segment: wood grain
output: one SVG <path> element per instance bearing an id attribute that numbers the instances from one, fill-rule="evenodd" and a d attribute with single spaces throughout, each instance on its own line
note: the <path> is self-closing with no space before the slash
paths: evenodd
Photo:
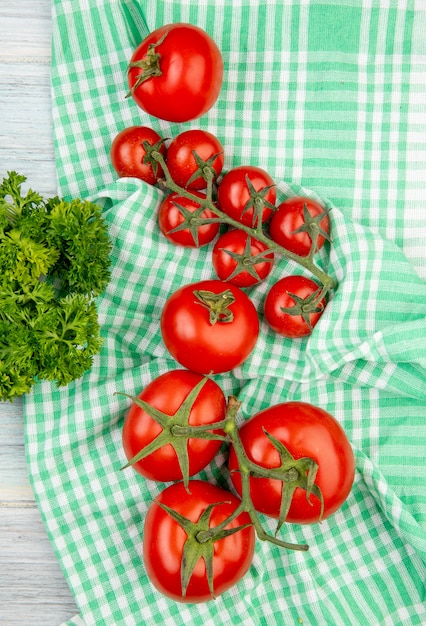
<path id="1" fill-rule="evenodd" d="M 48 538 L 37 507 L 29 480 L 25 456 L 22 401 L 0 404 L 0 626 L 57 626 L 74 616 L 78 611 Z M 27 177 L 27 186 L 47 196 L 56 195 L 56 179 L 52 138 L 50 86 L 51 0 L 0 0 L 0 177 L 13 169 Z"/>

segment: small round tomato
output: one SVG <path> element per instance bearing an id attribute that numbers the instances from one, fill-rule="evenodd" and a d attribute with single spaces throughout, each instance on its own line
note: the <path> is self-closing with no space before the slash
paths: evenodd
<path id="1" fill-rule="evenodd" d="M 152 129 L 144 126 L 132 126 L 124 129 L 116 135 L 112 143 L 110 151 L 111 162 L 116 173 L 121 177 L 135 177 L 153 185 L 163 176 L 163 171 L 157 162 L 151 157 L 145 146 L 145 142 L 152 146 L 165 156 L 166 150 L 164 143 L 159 134 Z"/>
<path id="2" fill-rule="evenodd" d="M 330 222 L 327 210 L 314 200 L 308 197 L 291 197 L 279 204 L 270 221 L 270 237 L 277 243 L 288 250 L 300 256 L 309 256 L 313 245 L 316 252 L 323 246 L 330 233 Z"/>
<path id="3" fill-rule="evenodd" d="M 320 408 L 307 403 L 294 401 L 278 404 L 259 412 L 242 425 L 239 431 L 240 439 L 249 460 L 264 468 L 277 468 L 285 465 L 287 480 L 283 481 L 273 478 L 250 477 L 250 490 L 252 502 L 256 510 L 274 518 L 279 518 L 284 488 L 292 490 L 291 503 L 284 521 L 293 523 L 306 524 L 319 522 L 321 513 L 321 499 L 314 493 L 319 488 L 323 501 L 323 510 L 321 519 L 326 519 L 340 508 L 349 495 L 354 479 L 355 466 L 354 455 L 349 441 L 342 427 L 332 415 Z M 311 459 L 316 464 L 317 468 L 314 482 L 316 486 L 308 498 L 306 490 L 297 484 L 301 480 L 306 482 L 306 478 L 296 466 L 299 459 Z M 241 481 L 235 449 L 231 447 L 228 463 L 233 483 L 238 493 L 241 493 Z M 267 434 L 282 444 L 290 455 L 283 455 Z"/>
<path id="4" fill-rule="evenodd" d="M 210 172 L 213 181 L 221 173 L 224 163 L 223 147 L 219 140 L 210 132 L 203 130 L 187 130 L 175 137 L 169 145 L 167 155 L 167 166 L 170 174 L 175 183 L 181 187 L 201 190 L 207 187 L 206 178 L 202 175 L 205 169 Z"/>
<path id="5" fill-rule="evenodd" d="M 222 179 L 218 187 L 217 199 L 219 208 L 230 217 L 250 227 L 254 227 L 268 220 L 275 208 L 276 192 L 273 179 L 264 169 L 254 166 L 238 166 L 227 172 Z"/>
<path id="6" fill-rule="evenodd" d="M 198 118 L 203 115 L 215 104 L 221 89 L 223 78 L 223 61 L 221 53 L 216 43 L 204 30 L 192 24 L 176 23 L 163 26 L 150 33 L 135 50 L 129 63 L 128 74 L 129 93 L 139 107 L 152 116 L 172 122 L 185 122 Z"/>
<path id="7" fill-rule="evenodd" d="M 205 602 L 217 597 L 239 582 L 247 572 L 253 560 L 255 544 L 255 531 L 246 512 L 241 513 L 224 528 L 228 531 L 249 524 L 247 526 L 216 540 L 210 539 L 201 544 L 197 539 L 198 531 L 206 531 L 224 522 L 239 506 L 240 500 L 232 493 L 209 483 L 191 479 L 188 492 L 182 483 L 176 483 L 168 487 L 159 494 L 150 506 L 145 518 L 143 536 L 143 557 L 147 575 L 156 589 L 166 596 L 178 602 L 194 603 Z"/>
<path id="8" fill-rule="evenodd" d="M 164 236 L 170 241 L 175 244 L 190 247 L 199 247 L 208 244 L 215 238 L 219 231 L 220 225 L 219 221 L 203 224 L 199 220 L 211 219 L 216 218 L 214 214 L 209 208 L 204 208 L 199 204 L 192 200 L 173 192 L 167 196 L 162 202 L 159 208 L 158 219 L 160 229 Z M 206 195 L 200 192 L 194 191 L 190 192 L 201 199 L 206 199 Z"/>
<path id="9" fill-rule="evenodd" d="M 326 303 L 325 298 L 317 300 L 321 290 L 317 283 L 303 276 L 295 275 L 285 277 L 277 281 L 270 289 L 265 299 L 264 306 L 264 317 L 269 326 L 277 333 L 285 337 L 294 339 L 310 335 L 325 309 Z"/>
<path id="10" fill-rule="evenodd" d="M 237 287 L 219 280 L 205 280 L 181 287 L 170 296 L 163 309 L 160 326 L 164 343 L 173 358 L 186 368 L 204 374 L 215 374 L 229 371 L 241 365 L 251 353 L 256 343 L 259 332 L 259 321 L 256 309 L 247 295 Z"/>
<path id="11" fill-rule="evenodd" d="M 183 453 L 179 452 L 185 439 L 181 436 L 171 434 L 167 439 L 167 431 L 175 426 L 201 426 L 218 422 L 224 419 L 226 410 L 226 399 L 220 387 L 211 379 L 206 379 L 200 390 L 196 388 L 203 380 L 203 376 L 194 372 L 178 369 L 169 371 L 153 380 L 144 388 L 133 402 L 126 416 L 122 433 L 123 449 L 129 462 L 149 446 L 156 448 L 149 454 L 131 465 L 133 469 L 149 479 L 159 481 L 171 481 L 183 479 L 182 464 L 188 463 L 188 476 L 192 476 L 208 465 L 218 451 L 221 444 L 221 440 L 210 440 L 198 438 L 187 438 Z M 164 426 L 156 420 L 154 411 L 163 413 Z M 191 403 L 188 408 L 184 403 L 189 396 Z M 145 407 L 140 406 L 139 401 L 147 403 Z M 195 398 L 190 397 L 191 392 L 196 394 Z"/>
<path id="12" fill-rule="evenodd" d="M 213 265 L 219 279 L 229 282 L 241 288 L 249 287 L 259 283 L 263 280 L 270 274 L 274 260 L 274 256 L 273 252 L 267 252 L 268 248 L 266 244 L 250 236 L 243 231 L 235 229 L 231 229 L 219 237 L 213 249 L 212 256 Z"/>

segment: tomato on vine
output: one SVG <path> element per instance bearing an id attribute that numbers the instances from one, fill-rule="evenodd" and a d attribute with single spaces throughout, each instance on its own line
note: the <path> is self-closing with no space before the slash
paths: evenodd
<path id="1" fill-rule="evenodd" d="M 269 230 L 272 240 L 299 256 L 307 256 L 318 251 L 324 244 L 326 240 L 330 240 L 330 221 L 327 209 L 316 201 L 308 197 L 290 197 L 279 204 L 270 221 Z"/>
<path id="2" fill-rule="evenodd" d="M 254 348 L 259 334 L 259 320 L 256 309 L 249 297 L 238 287 L 219 280 L 206 280 L 181 287 L 169 297 L 163 309 L 160 324 L 164 344 L 174 359 L 183 366 L 193 371 L 205 374 L 215 374 L 229 371 L 241 365 L 248 357 Z"/>
<path id="3" fill-rule="evenodd" d="M 343 428 L 331 414 L 320 408 L 304 402 L 293 401 L 279 404 L 264 409 L 245 422 L 239 429 L 239 437 L 248 459 L 261 467 L 276 472 L 277 478 L 250 476 L 250 492 L 252 503 L 256 510 L 266 515 L 279 519 L 279 527 L 285 522 L 311 524 L 327 518 L 339 509 L 348 497 L 354 480 L 355 464 L 352 448 Z M 228 463 L 232 481 L 237 492 L 241 494 L 241 477 L 235 449 L 231 447 Z"/>
<path id="4" fill-rule="evenodd" d="M 237 229 L 231 229 L 219 237 L 214 246 L 212 254 L 212 262 L 219 279 L 229 282 L 241 288 L 251 287 L 264 280 L 271 272 L 274 261 L 274 253 L 268 251 L 268 246 L 245 232 Z"/>
<path id="5" fill-rule="evenodd" d="M 247 513 L 241 512 L 221 530 L 215 533 L 214 528 L 225 521 L 240 506 L 240 500 L 232 493 L 215 485 L 199 480 L 190 480 L 188 492 L 181 483 L 175 483 L 165 489 L 155 498 L 145 517 L 143 535 L 143 558 L 147 574 L 154 587 L 167 597 L 179 602 L 194 603 L 205 602 L 217 597 L 239 582 L 247 572 L 253 560 L 255 544 L 255 533 Z"/>
<path id="6" fill-rule="evenodd" d="M 327 301 L 321 295 L 321 289 L 315 281 L 300 275 L 285 276 L 273 284 L 266 296 L 264 303 L 264 317 L 271 329 L 282 336 L 293 339 L 300 338 L 310 335 L 325 309 Z"/>
<path id="7" fill-rule="evenodd" d="M 174 23 L 160 27 L 149 34 L 136 49 L 131 58 L 128 69 L 129 94 L 140 108 L 155 117 L 172 122 L 185 122 L 198 118 L 203 115 L 215 104 L 221 89 L 223 78 L 223 58 L 217 45 L 207 32 L 195 25 L 183 23 Z"/>
<path id="8" fill-rule="evenodd" d="M 193 200 L 174 192 L 167 196 L 160 205 L 158 213 L 158 221 L 161 232 L 168 240 L 177 245 L 181 245 L 187 247 L 198 247 L 203 246 L 211 242 L 219 232 L 220 224 L 215 215 L 210 209 L 204 207 Z M 190 193 L 204 201 L 206 194 L 195 190 Z"/>
<path id="9" fill-rule="evenodd" d="M 184 479 L 185 485 L 189 477 L 197 473 L 209 464 L 217 453 L 224 438 L 217 429 L 212 430 L 207 427 L 224 419 L 226 411 L 226 399 L 220 387 L 212 380 L 190 371 L 182 369 L 168 371 L 153 380 L 135 397 L 125 419 L 122 432 L 122 445 L 129 464 L 137 472 L 149 479 L 157 481 L 175 481 Z"/>
<path id="10" fill-rule="evenodd" d="M 110 156 L 112 165 L 117 174 L 121 177 L 136 177 L 154 186 L 163 175 L 163 171 L 160 165 L 152 158 L 150 153 L 155 149 L 164 156 L 166 155 L 166 148 L 163 140 L 158 133 L 149 127 L 141 126 L 132 126 L 123 129 L 115 137 L 111 145 Z"/>
<path id="11" fill-rule="evenodd" d="M 175 183 L 183 188 L 201 190 L 207 187 L 206 170 L 212 180 L 216 180 L 222 170 L 224 163 L 224 149 L 219 140 L 211 133 L 205 130 L 197 129 L 191 129 L 181 133 L 172 140 L 168 147 L 166 163 L 170 174 Z"/>
<path id="12" fill-rule="evenodd" d="M 260 227 L 262 223 L 268 220 L 275 209 L 276 193 L 274 182 L 270 175 L 261 168 L 249 165 L 236 167 L 227 172 L 219 183 L 217 194 L 218 207 L 225 213 L 234 219 L 250 227 Z"/>

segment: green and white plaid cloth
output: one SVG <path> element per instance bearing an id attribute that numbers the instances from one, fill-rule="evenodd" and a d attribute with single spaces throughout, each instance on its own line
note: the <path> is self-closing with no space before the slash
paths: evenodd
<path id="1" fill-rule="evenodd" d="M 81 613 L 67 624 L 90 626 L 205 625 L 404 626 L 426 624 L 426 105 L 426 2 L 415 0 L 54 0 L 52 81 L 53 119 L 59 191 L 62 196 L 89 196 L 102 204 L 113 242 L 111 283 L 98 301 L 104 348 L 87 375 L 62 390 L 44 382 L 25 398 L 27 454 L 32 483 L 48 533 Z M 342 423 L 353 445 L 357 468 L 354 488 L 341 510 L 320 525 L 303 527 L 287 525 L 281 530 L 286 541 L 309 543 L 309 553 L 292 552 L 258 541 L 253 565 L 240 583 L 213 602 L 187 606 L 166 599 L 149 584 L 141 557 L 143 518 L 152 499 L 166 485 L 149 482 L 131 470 L 119 471 L 124 461 L 120 435 L 129 400 L 114 392 L 138 393 L 152 378 L 177 366 L 166 351 L 159 334 L 159 317 L 167 296 L 182 284 L 214 276 L 207 252 L 173 247 L 159 233 L 155 215 L 162 192 L 134 179 L 117 180 L 108 158 L 111 141 L 119 130 L 133 124 L 150 125 L 167 138 L 189 128 L 205 128 L 217 135 L 226 149 L 225 169 L 242 164 L 258 165 L 269 171 L 277 184 L 279 198 L 300 193 L 321 197 L 332 204 L 333 243 L 329 253 L 321 252 L 320 263 L 337 279 L 338 289 L 309 340 L 292 341 L 275 336 L 262 320 L 259 342 L 249 360 L 232 374 L 215 377 L 226 393 L 237 393 L 242 402 L 241 420 L 267 405 L 296 398 L 324 407 Z M 136 45 L 157 26 L 180 21 L 195 23 L 209 32 L 222 50 L 225 66 L 224 86 L 216 105 L 200 120 L 177 126 L 144 115 L 126 95 L 126 66 Z M 227 486 L 223 452 L 200 476 Z M 262 284 L 249 293 L 261 313 L 268 284 Z M 269 282 L 298 269 L 282 260 L 274 269 Z M 265 519 L 265 525 L 272 533 L 276 524 Z"/>

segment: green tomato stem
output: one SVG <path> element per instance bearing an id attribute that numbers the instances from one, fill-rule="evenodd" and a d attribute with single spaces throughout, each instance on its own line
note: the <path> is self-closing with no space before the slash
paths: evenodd
<path id="1" fill-rule="evenodd" d="M 163 170 L 165 179 L 164 184 L 166 188 L 208 209 L 217 216 L 218 220 L 223 223 L 245 232 L 250 236 L 265 244 L 268 248 L 267 252 L 271 252 L 279 254 L 307 269 L 322 285 L 322 298 L 329 291 L 335 287 L 335 283 L 334 279 L 316 265 L 313 260 L 313 254 L 304 257 L 294 253 L 273 241 L 263 232 L 261 224 L 254 228 L 246 225 L 234 219 L 219 209 L 212 199 L 213 191 L 213 175 L 210 170 L 207 179 L 207 190 L 206 199 L 201 199 L 190 191 L 177 185 L 172 178 L 167 167 L 166 161 L 161 153 L 154 150 L 151 154 L 152 158 L 158 162 Z"/>
<path id="2" fill-rule="evenodd" d="M 236 422 L 236 417 L 241 404 L 234 396 L 229 397 L 227 412 L 225 419 L 220 425 L 229 437 L 230 442 L 233 446 L 236 454 L 242 483 L 241 503 L 233 513 L 220 524 L 207 530 L 203 530 L 197 533 L 197 539 L 201 544 L 212 539 L 225 529 L 227 525 L 233 521 L 240 513 L 245 512 L 248 514 L 257 534 L 258 538 L 263 541 L 267 541 L 281 547 L 292 550 L 303 551 L 308 550 L 309 546 L 305 544 L 295 544 L 283 541 L 275 536 L 269 534 L 264 530 L 259 517 L 252 503 L 250 491 L 250 477 L 252 473 L 266 477 L 271 477 L 271 470 L 257 465 L 249 460 L 246 454 L 239 436 L 238 428 Z"/>

